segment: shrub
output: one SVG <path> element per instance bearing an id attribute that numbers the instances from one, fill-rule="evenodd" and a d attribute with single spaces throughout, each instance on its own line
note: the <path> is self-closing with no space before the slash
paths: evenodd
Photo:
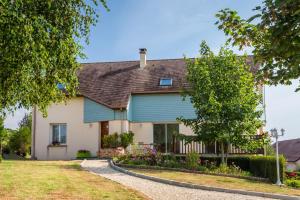
<path id="1" fill-rule="evenodd" d="M 250 159 L 250 169 L 249 171 L 255 176 L 266 178 L 267 178 L 274 183 L 276 182 L 277 178 L 276 159 L 276 157 L 272 156 L 251 156 Z M 283 156 L 280 156 L 280 177 L 281 181 L 283 181 L 286 163 L 286 162 Z"/>
<path id="2" fill-rule="evenodd" d="M 120 146 L 119 137 L 118 133 L 115 132 L 114 134 L 106 135 L 103 137 L 103 147 L 106 148 L 116 148 Z"/>
<path id="3" fill-rule="evenodd" d="M 2 158 L 3 160 L 1 153 L 0 155 L 0 163 L 2 162 Z"/>
<path id="4" fill-rule="evenodd" d="M 129 132 L 125 132 L 120 135 L 120 139 L 121 145 L 123 148 L 127 148 L 129 145 L 133 143 L 133 141 L 134 133 L 130 131 Z"/>
<path id="5" fill-rule="evenodd" d="M 198 166 L 199 154 L 195 152 L 189 152 L 186 157 L 186 164 L 188 169 L 190 169 L 195 170 Z"/>
<path id="6" fill-rule="evenodd" d="M 289 179 L 285 181 L 286 185 L 292 187 L 296 188 L 300 188 L 300 180 L 290 179 Z"/>
<path id="7" fill-rule="evenodd" d="M 86 150 L 79 150 L 77 153 L 76 157 L 80 159 L 83 158 L 90 158 L 91 156 L 91 155 L 90 151 Z"/>

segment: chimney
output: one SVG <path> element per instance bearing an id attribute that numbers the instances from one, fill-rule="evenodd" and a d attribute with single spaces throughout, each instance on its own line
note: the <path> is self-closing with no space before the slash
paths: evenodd
<path id="1" fill-rule="evenodd" d="M 141 48 L 139 49 L 140 57 L 140 68 L 143 69 L 146 65 L 146 57 L 147 49 L 145 48 Z"/>

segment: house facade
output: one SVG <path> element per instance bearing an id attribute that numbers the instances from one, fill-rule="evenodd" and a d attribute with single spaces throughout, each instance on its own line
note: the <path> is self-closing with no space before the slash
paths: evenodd
<path id="1" fill-rule="evenodd" d="M 146 60 L 146 49 L 140 49 L 140 61 L 90 63 L 83 64 L 78 76 L 79 80 L 79 95 L 71 99 L 65 104 L 59 104 L 51 105 L 48 110 L 48 115 L 45 119 L 40 112 L 35 109 L 33 110 L 32 145 L 32 156 L 40 160 L 63 160 L 76 158 L 77 151 L 82 149 L 90 151 L 94 157 L 101 149 L 103 136 L 108 134 L 119 133 L 130 131 L 134 132 L 134 142 L 143 145 L 149 145 L 156 144 L 160 151 L 168 153 L 174 151 L 174 146 L 173 133 L 179 133 L 189 135 L 193 134 L 191 129 L 178 122 L 175 118 L 182 117 L 192 119 L 196 117 L 194 109 L 192 104 L 188 98 L 184 100 L 179 93 L 185 88 L 189 88 L 185 78 L 186 70 L 185 61 L 182 59 Z M 209 151 L 216 151 L 216 146 L 210 147 L 201 143 L 193 144 L 193 149 L 200 153 L 205 153 Z M 177 144 L 180 153 L 188 150 Z M 232 147 L 232 152 L 239 151 Z"/>

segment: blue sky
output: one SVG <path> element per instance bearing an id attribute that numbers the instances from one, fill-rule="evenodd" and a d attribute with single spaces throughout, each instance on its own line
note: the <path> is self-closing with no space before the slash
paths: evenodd
<path id="1" fill-rule="evenodd" d="M 242 17 L 248 17 L 253 15 L 252 9 L 262 1 L 254 0 L 249 1 L 239 0 L 190 0 L 186 1 L 182 0 L 107 0 L 111 11 L 107 12 L 101 9 L 101 16 L 97 25 L 91 29 L 90 42 L 89 46 L 84 44 L 84 51 L 88 58 L 79 62 L 109 61 L 136 60 L 139 58 L 138 49 L 144 47 L 148 49 L 147 58 L 150 59 L 173 58 L 181 58 L 185 55 L 191 57 L 197 55 L 199 49 L 199 45 L 202 40 L 206 40 L 212 50 L 217 51 L 226 40 L 223 32 L 218 30 L 215 24 L 216 19 L 214 16 L 218 10 L 228 7 L 237 10 Z M 295 81 L 292 86 L 266 87 L 267 113 L 267 130 L 274 127 L 287 129 L 287 134 L 283 139 L 300 137 L 300 127 L 298 123 L 300 122 L 300 93 L 295 93 L 294 89 L 299 82 Z M 24 110 L 18 110 L 14 116 L 9 116 L 5 123 L 6 127 L 15 128 L 24 114 Z"/>

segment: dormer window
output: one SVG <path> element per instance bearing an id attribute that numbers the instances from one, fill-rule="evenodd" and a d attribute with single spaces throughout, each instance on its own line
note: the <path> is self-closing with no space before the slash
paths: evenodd
<path id="1" fill-rule="evenodd" d="M 160 81 L 160 86 L 172 86 L 172 78 L 161 78 Z"/>

